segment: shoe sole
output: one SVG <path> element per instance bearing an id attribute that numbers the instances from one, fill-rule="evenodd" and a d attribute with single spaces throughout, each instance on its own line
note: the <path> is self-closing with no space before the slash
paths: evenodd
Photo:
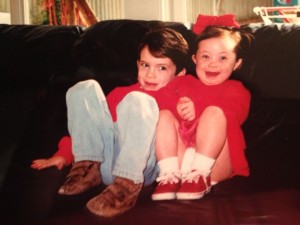
<path id="1" fill-rule="evenodd" d="M 151 197 L 153 201 L 168 200 L 172 200 L 176 199 L 176 194 L 174 193 L 163 193 L 161 194 L 153 194 Z"/>
<path id="2" fill-rule="evenodd" d="M 177 192 L 176 195 L 177 200 L 195 200 L 200 199 L 206 194 L 210 192 L 210 188 L 207 190 L 202 192 L 194 193 L 183 193 Z"/>
<path id="3" fill-rule="evenodd" d="M 195 193 L 197 194 L 193 193 L 194 194 L 188 193 L 177 193 L 176 196 L 177 199 L 180 200 L 194 200 L 201 199 L 204 195 L 206 193 Z"/>

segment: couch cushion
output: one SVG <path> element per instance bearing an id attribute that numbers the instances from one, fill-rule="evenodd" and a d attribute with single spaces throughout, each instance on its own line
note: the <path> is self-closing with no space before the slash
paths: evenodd
<path id="1" fill-rule="evenodd" d="M 173 28 L 182 34 L 190 44 L 193 40 L 194 34 L 181 23 L 173 22 L 150 21 L 138 20 L 109 20 L 97 23 L 85 30 L 83 34 L 76 42 L 74 46 L 74 58 L 80 63 L 82 67 L 77 76 L 83 76 L 87 78 L 92 78 L 97 80 L 101 83 L 103 88 L 106 89 L 108 84 L 112 86 L 107 89 L 111 89 L 116 86 L 132 84 L 132 83 L 136 82 L 137 72 L 137 68 L 136 61 L 138 57 L 138 46 L 145 33 L 151 29 L 160 26 Z M 191 60 L 188 70 L 192 70 L 194 66 Z"/>
<path id="2" fill-rule="evenodd" d="M 36 25 L 0 25 L 0 65 L 1 71 L 0 80 L 7 85 L 6 87 L 31 85 L 47 85 L 47 82 L 56 76 L 67 75 L 73 75 L 75 70 L 75 65 L 71 57 L 71 49 L 75 40 L 79 37 L 82 32 L 82 28 L 75 26 L 58 26 Z"/>
<path id="3" fill-rule="evenodd" d="M 258 95 L 261 97 L 269 99 L 271 98 L 280 99 L 300 99 L 300 65 L 299 61 L 300 57 L 300 44 L 299 40 L 300 36 L 300 26 L 294 25 L 281 25 L 283 26 L 273 25 L 265 26 L 257 24 L 252 24 L 242 27 L 253 33 L 256 39 L 254 47 L 246 60 L 243 68 L 237 73 L 237 77 L 245 82 L 245 83 L 251 90 L 253 95 Z"/>

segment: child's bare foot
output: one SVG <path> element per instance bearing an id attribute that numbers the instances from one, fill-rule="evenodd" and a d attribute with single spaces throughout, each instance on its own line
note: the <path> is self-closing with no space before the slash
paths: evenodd
<path id="1" fill-rule="evenodd" d="M 60 156 L 54 156 L 48 159 L 38 159 L 33 161 L 31 165 L 31 168 L 38 170 L 44 169 L 49 167 L 56 166 L 60 171 L 66 164 L 66 159 Z"/>

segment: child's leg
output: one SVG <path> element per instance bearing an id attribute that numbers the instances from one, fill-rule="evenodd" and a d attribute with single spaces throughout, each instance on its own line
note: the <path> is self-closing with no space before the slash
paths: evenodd
<path id="1" fill-rule="evenodd" d="M 158 166 L 161 174 L 172 172 L 178 172 L 179 168 L 178 155 L 177 153 L 178 149 L 178 136 L 177 132 L 178 128 L 178 122 L 170 111 L 166 110 L 161 110 L 159 116 L 159 120 L 156 131 L 156 144 L 155 142 L 156 151 L 155 149 L 156 158 L 158 162 Z"/>
<path id="2" fill-rule="evenodd" d="M 213 184 L 215 184 L 224 180 L 231 178 L 233 174 L 233 170 L 230 157 L 228 145 L 227 140 L 224 147 L 221 151 L 221 152 L 217 158 L 213 167 L 210 175 L 212 183 Z"/>
<path id="3" fill-rule="evenodd" d="M 159 114 L 159 110 L 156 102 L 154 98 L 144 93 L 138 92 L 131 92 L 125 96 L 117 108 L 117 117 L 118 135 L 120 147 L 120 151 L 113 169 L 113 175 L 127 178 L 134 181 L 136 183 L 144 183 L 144 185 L 148 185 L 152 183 L 157 175 L 155 167 L 156 163 L 155 154 L 155 135 Z"/>
<path id="4" fill-rule="evenodd" d="M 194 168 L 204 169 L 206 174 L 211 172 L 211 180 L 217 182 L 231 177 L 233 171 L 230 160 L 228 146 L 226 136 L 227 138 L 227 123 L 226 118 L 223 112 L 220 108 L 212 106 L 205 109 L 199 119 L 196 138 L 196 160 L 197 158 L 197 154 L 204 156 L 203 159 L 194 162 Z M 207 159 L 204 158 L 207 157 Z"/>
<path id="5" fill-rule="evenodd" d="M 183 144 L 180 137 L 178 133 L 178 129 L 179 125 L 177 120 L 171 112 L 167 110 L 161 110 L 160 113 L 159 120 L 156 133 L 156 157 L 158 161 L 158 166 L 160 171 L 157 180 L 159 183 L 155 191 L 152 196 L 152 200 L 168 200 L 176 198 L 176 192 L 180 185 L 179 163 L 179 158 L 182 159 L 183 150 L 177 151 L 180 149 L 184 148 Z M 181 155 L 178 158 L 178 153 Z"/>
<path id="6" fill-rule="evenodd" d="M 106 170 L 105 161 L 103 164 L 102 172 L 112 173 L 115 177 L 114 181 L 101 193 L 92 199 L 87 203 L 87 207 L 92 213 L 106 217 L 116 216 L 128 210 L 134 206 L 143 184 L 148 185 L 154 181 L 157 175 L 156 168 L 156 162 L 154 149 L 155 141 L 155 135 L 159 112 L 155 99 L 147 94 L 139 92 L 132 92 L 127 94 L 117 107 L 117 124 L 119 151 L 115 153 L 113 171 Z"/>
<path id="7" fill-rule="evenodd" d="M 186 147 L 183 142 L 178 132 L 179 123 L 178 122 L 174 115 L 168 110 L 161 110 L 159 116 L 159 120 L 156 132 L 156 148 L 155 153 L 156 151 L 156 157 L 157 161 L 158 161 L 171 157 L 178 157 L 178 165 L 180 166 L 182 162 L 183 157 Z"/>
<path id="8" fill-rule="evenodd" d="M 93 80 L 86 80 L 78 83 L 69 89 L 66 96 L 68 113 L 68 126 L 69 132 L 72 138 L 72 149 L 75 161 L 89 160 L 93 161 L 102 162 L 104 161 L 103 149 L 106 148 L 112 149 L 113 145 L 113 138 L 114 136 L 112 119 L 108 107 L 105 96 L 99 84 Z"/>
<path id="9" fill-rule="evenodd" d="M 177 199 L 199 199 L 209 190 L 211 185 L 210 180 L 217 182 L 229 178 L 232 173 L 232 169 L 229 157 L 226 132 L 227 121 L 222 109 L 212 106 L 205 109 L 199 118 L 196 136 L 196 153 L 191 167 L 191 171 L 184 180 L 182 186 L 177 194 Z"/>
<path id="10" fill-rule="evenodd" d="M 178 136 L 177 132 L 178 128 L 178 122 L 171 112 L 167 110 L 162 110 L 159 114 L 159 119 L 156 131 L 156 144 L 155 142 L 156 150 L 155 150 L 157 161 L 158 161 L 171 157 L 177 157 L 178 141 Z"/>
<path id="11" fill-rule="evenodd" d="M 107 104 L 106 99 L 99 84 L 93 80 L 86 80 L 78 83 L 69 89 L 66 96 L 68 112 L 68 124 L 69 132 L 72 138 L 72 150 L 75 161 L 64 185 L 59 190 L 59 194 L 69 195 L 78 194 L 87 190 L 92 187 L 97 185 L 101 182 L 100 167 L 100 162 L 103 162 L 105 158 L 103 152 L 104 147 L 111 149 L 111 154 L 113 154 L 113 141 L 114 135 L 113 128 L 113 124 Z"/>

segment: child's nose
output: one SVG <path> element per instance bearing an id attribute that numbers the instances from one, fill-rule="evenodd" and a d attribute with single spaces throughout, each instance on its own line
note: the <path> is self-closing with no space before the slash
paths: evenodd
<path id="1" fill-rule="evenodd" d="M 147 73 L 147 77 L 154 78 L 155 76 L 155 70 L 150 68 L 149 69 Z"/>
<path id="2" fill-rule="evenodd" d="M 213 68 L 217 67 L 218 65 L 218 64 L 216 60 L 212 60 L 209 64 L 210 67 Z"/>

